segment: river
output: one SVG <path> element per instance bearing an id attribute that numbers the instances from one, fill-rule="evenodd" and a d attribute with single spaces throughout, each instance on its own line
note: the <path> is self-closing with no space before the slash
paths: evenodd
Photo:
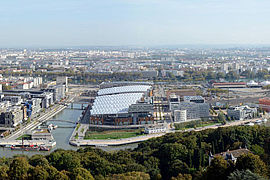
<path id="1" fill-rule="evenodd" d="M 55 130 L 51 131 L 53 136 L 56 141 L 56 145 L 50 152 L 36 151 L 27 151 L 11 150 L 8 148 L 4 148 L 0 147 L 0 157 L 11 157 L 15 155 L 22 154 L 29 156 L 31 156 L 35 154 L 41 154 L 45 155 L 57 149 L 74 150 L 76 150 L 80 148 L 69 145 L 69 139 L 73 131 L 75 125 L 71 123 L 65 122 L 54 121 L 50 121 L 46 123 L 48 124 L 52 124 L 60 126 Z M 52 119 L 61 120 L 67 120 L 76 122 L 81 114 L 82 110 L 66 108 L 61 112 L 53 117 Z M 126 148 L 132 149 L 137 147 L 137 144 L 129 144 L 131 145 L 118 146 L 114 146 L 102 147 L 100 148 L 106 151 L 112 151 L 124 149 L 128 149 Z M 74 104 L 73 108 L 79 108 L 82 106 L 79 104 Z"/>

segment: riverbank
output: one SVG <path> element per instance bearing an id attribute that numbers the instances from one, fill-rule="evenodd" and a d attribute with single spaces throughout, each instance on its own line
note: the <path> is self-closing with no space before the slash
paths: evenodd
<path id="1" fill-rule="evenodd" d="M 57 144 L 56 143 L 55 141 L 43 140 L 42 141 L 38 140 L 24 140 L 22 143 L 22 140 L 13 140 L 11 141 L 4 141 L 0 142 L 0 146 L 3 147 L 9 147 L 13 145 L 14 146 L 24 146 L 22 145 L 27 146 L 34 145 L 39 146 L 43 146 L 52 148 L 53 147 Z"/>
<path id="2" fill-rule="evenodd" d="M 160 134 L 155 134 L 145 135 L 129 138 L 118 139 L 114 140 L 94 140 L 76 139 L 71 139 L 69 143 L 74 146 L 102 146 L 117 146 L 130 144 L 137 143 L 148 140 L 149 139 L 153 138 L 160 137 L 166 134 L 167 133 L 158 133 Z"/>

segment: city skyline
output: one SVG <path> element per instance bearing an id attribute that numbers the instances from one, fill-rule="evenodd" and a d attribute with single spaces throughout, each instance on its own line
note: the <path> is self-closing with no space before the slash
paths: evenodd
<path id="1" fill-rule="evenodd" d="M 185 45 L 218 45 L 222 44 L 243 45 L 247 44 L 268 46 L 270 42 L 269 32 L 270 28 L 267 18 L 270 14 L 269 10 L 270 2 L 265 0 L 259 1 L 249 0 L 245 1 L 241 0 L 236 2 L 231 0 L 225 2 L 221 2 L 216 0 L 207 0 L 202 2 L 197 0 L 190 1 L 184 0 L 179 1 L 173 0 L 152 0 L 148 1 L 138 0 L 116 0 L 112 1 L 104 0 L 98 1 L 88 0 L 74 1 L 76 0 L 42 1 L 37 2 L 32 0 L 21 1 L 15 0 L 2 2 L 2 7 L 0 11 L 1 34 L 0 41 L 0 47 L 53 47 L 88 46 L 162 46 Z"/>

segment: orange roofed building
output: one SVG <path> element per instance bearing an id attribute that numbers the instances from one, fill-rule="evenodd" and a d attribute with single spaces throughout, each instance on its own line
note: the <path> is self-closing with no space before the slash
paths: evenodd
<path id="1" fill-rule="evenodd" d="M 270 97 L 264 97 L 266 98 L 259 99 L 259 104 L 262 109 L 267 112 L 270 112 Z"/>

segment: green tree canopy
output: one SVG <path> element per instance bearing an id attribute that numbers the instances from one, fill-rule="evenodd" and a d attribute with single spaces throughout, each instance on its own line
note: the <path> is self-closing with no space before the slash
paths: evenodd
<path id="1" fill-rule="evenodd" d="M 241 170 L 245 170 L 249 169 L 252 172 L 258 174 L 262 176 L 267 177 L 267 168 L 265 164 L 260 158 L 258 155 L 255 155 L 251 153 L 247 154 L 244 154 L 237 158 L 236 167 L 236 169 Z"/>

